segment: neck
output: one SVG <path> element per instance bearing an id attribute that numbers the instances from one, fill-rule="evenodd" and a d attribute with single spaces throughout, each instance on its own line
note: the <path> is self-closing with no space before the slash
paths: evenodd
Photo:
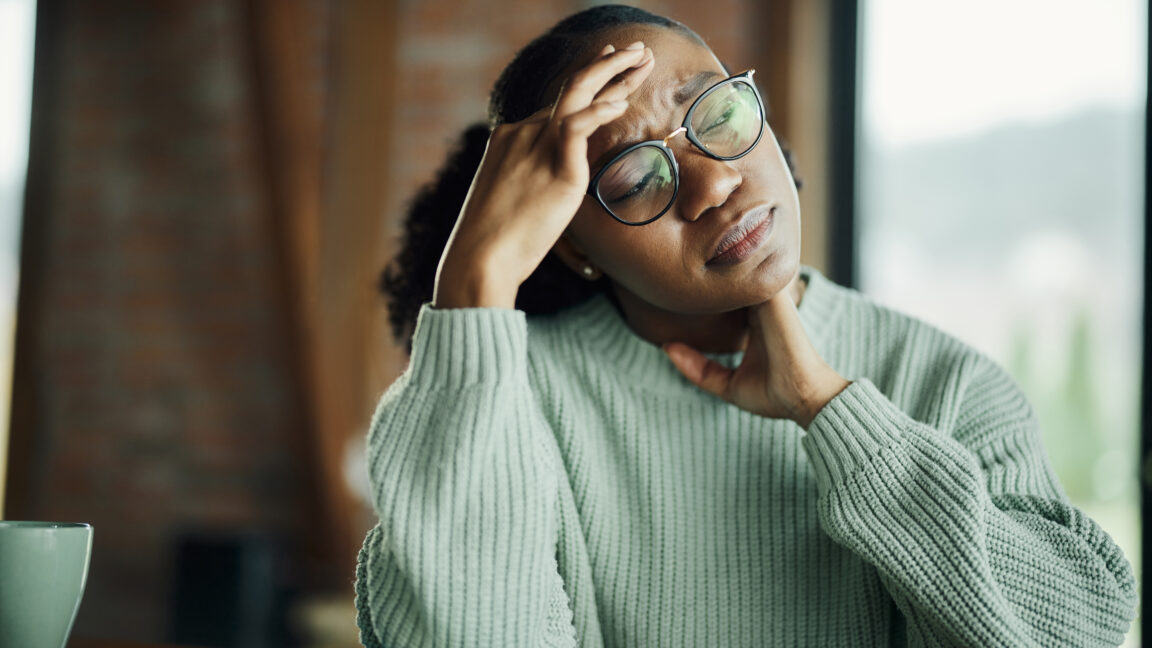
<path id="1" fill-rule="evenodd" d="M 639 337 L 658 346 L 668 342 L 682 342 L 704 353 L 729 353 L 741 351 L 745 348 L 749 331 L 747 307 L 727 312 L 703 314 L 683 314 L 662 309 L 647 302 L 618 285 L 614 285 L 614 295 L 626 322 Z M 795 302 L 799 307 L 806 285 L 798 274 L 784 289 L 792 294 Z"/>

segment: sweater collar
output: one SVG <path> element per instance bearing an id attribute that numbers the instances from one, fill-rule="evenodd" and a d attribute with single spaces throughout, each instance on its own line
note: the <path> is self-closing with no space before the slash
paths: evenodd
<path id="1" fill-rule="evenodd" d="M 665 391 L 670 388 L 692 387 L 679 373 L 659 347 L 639 337 L 628 325 L 606 295 L 599 295 L 567 311 L 564 319 L 572 328 L 574 334 L 587 349 L 601 357 L 606 364 L 613 366 L 635 385 L 657 391 Z M 801 264 L 800 275 L 808 282 L 797 312 L 804 328 L 816 349 L 822 354 L 826 353 L 827 338 L 838 303 L 835 292 L 840 288 L 814 268 Z M 743 352 L 706 355 L 728 367 L 737 367 L 743 356 Z"/>

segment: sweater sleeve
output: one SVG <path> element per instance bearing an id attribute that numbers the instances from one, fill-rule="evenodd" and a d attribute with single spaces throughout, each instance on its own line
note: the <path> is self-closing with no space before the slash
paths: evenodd
<path id="1" fill-rule="evenodd" d="M 989 360 L 976 372 L 978 376 L 963 389 L 954 430 L 940 431 L 910 418 L 865 378 L 854 382 L 824 408 L 811 425 L 803 441 L 817 477 L 819 518 L 826 534 L 873 565 L 906 619 L 911 646 L 1115 646 L 1121 644 L 1134 616 L 1137 601 L 1136 584 L 1131 567 L 1109 536 L 1064 498 L 1044 455 L 1035 413 L 1009 375 Z"/>
<path id="2" fill-rule="evenodd" d="M 369 471 L 379 523 L 368 535 L 361 550 L 356 581 L 358 621 L 364 646 L 576 646 L 570 607 L 556 565 L 558 472 L 548 449 L 548 430 L 527 383 L 527 330 L 524 312 L 502 309 L 436 310 L 426 306 L 419 316 L 409 368 L 383 396 L 369 432 L 368 453 Z"/>

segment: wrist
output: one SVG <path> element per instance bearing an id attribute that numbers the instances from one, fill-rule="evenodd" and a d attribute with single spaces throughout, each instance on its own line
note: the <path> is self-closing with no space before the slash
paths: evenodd
<path id="1" fill-rule="evenodd" d="M 852 383 L 833 371 L 833 374 L 810 398 L 806 399 L 806 405 L 801 408 L 801 413 L 795 420 L 803 429 L 807 430 L 818 415 L 831 401 Z"/>
<path id="2" fill-rule="evenodd" d="M 487 270 L 490 264 L 478 263 L 465 266 L 454 263 L 446 256 L 438 269 L 434 290 L 433 307 L 439 309 L 466 308 L 501 308 L 514 309 L 518 286 L 509 286 L 506 274 Z"/>

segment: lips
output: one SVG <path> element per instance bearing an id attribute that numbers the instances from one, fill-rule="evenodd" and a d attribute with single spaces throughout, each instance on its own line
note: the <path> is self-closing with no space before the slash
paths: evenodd
<path id="1" fill-rule="evenodd" d="M 712 257 L 705 264 L 710 266 L 734 264 L 744 260 L 766 240 L 773 227 L 775 211 L 774 207 L 763 206 L 749 211 L 732 227 L 725 233 L 717 244 Z"/>

